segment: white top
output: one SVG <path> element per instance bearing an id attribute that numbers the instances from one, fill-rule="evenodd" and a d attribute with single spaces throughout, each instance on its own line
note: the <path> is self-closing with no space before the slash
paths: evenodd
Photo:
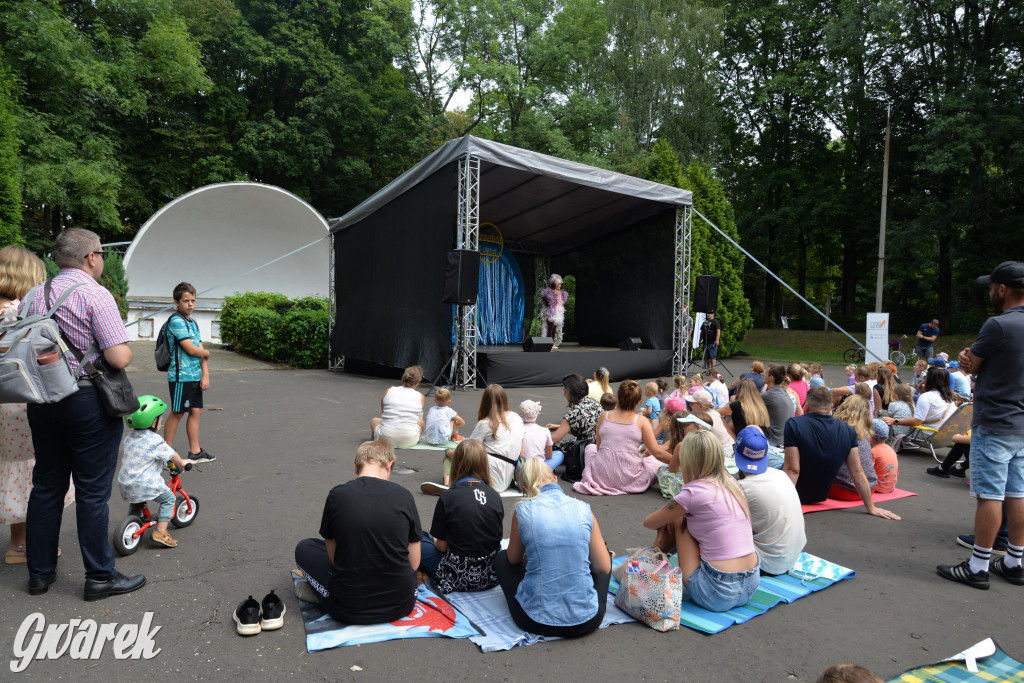
<path id="1" fill-rule="evenodd" d="M 717 379 L 710 384 L 708 388 L 711 392 L 715 400 L 714 408 L 717 409 L 728 405 L 729 401 L 728 388 L 722 380 Z"/>
<path id="2" fill-rule="evenodd" d="M 805 525 L 798 494 L 789 477 L 782 471 L 769 467 L 763 474 L 746 476 L 737 482 L 746 496 L 751 515 L 751 524 L 754 535 L 754 543 L 764 571 L 773 574 L 782 574 L 791 569 L 799 557 L 806 543 Z"/>
<path id="3" fill-rule="evenodd" d="M 382 425 L 392 429 L 411 430 L 419 430 L 418 421 L 422 414 L 423 396 L 419 391 L 408 387 L 400 386 L 394 386 L 387 391 L 383 399 Z"/>
<path id="4" fill-rule="evenodd" d="M 922 421 L 922 426 L 936 428 L 942 425 L 946 418 L 952 411 L 955 407 L 955 404 L 944 401 L 938 391 L 932 390 L 921 394 L 917 402 L 914 414 L 914 417 Z"/>
<path id="5" fill-rule="evenodd" d="M 713 433 L 720 442 L 727 454 L 731 454 L 733 445 L 735 441 L 734 437 L 729 433 L 720 414 L 715 409 L 708 412 L 712 419 Z"/>
<path id="6" fill-rule="evenodd" d="M 601 384 L 595 380 L 589 379 L 587 380 L 588 386 L 588 396 L 596 401 L 600 403 L 601 399 L 605 393 Z"/>
<path id="7" fill-rule="evenodd" d="M 536 422 L 524 423 L 524 433 L 522 449 L 522 454 L 524 457 L 545 458 L 547 445 L 552 445 L 551 431 L 546 428 L 537 424 Z"/>
<path id="8" fill-rule="evenodd" d="M 509 430 L 499 425 L 497 433 L 492 433 L 487 419 L 482 420 L 477 423 L 470 437 L 481 441 L 489 454 L 501 455 L 513 462 L 509 462 L 493 457 L 489 457 L 489 467 L 492 480 L 492 486 L 498 493 L 506 490 L 512 482 L 515 468 L 514 464 L 520 456 L 524 434 L 524 424 L 520 416 L 510 411 L 505 413 L 505 417 Z"/>
<path id="9" fill-rule="evenodd" d="M 452 433 L 452 426 L 451 422 L 457 415 L 456 411 L 449 406 L 442 406 L 434 405 L 428 410 L 423 436 L 426 442 L 433 445 L 441 445 L 446 443 L 450 440 Z"/>

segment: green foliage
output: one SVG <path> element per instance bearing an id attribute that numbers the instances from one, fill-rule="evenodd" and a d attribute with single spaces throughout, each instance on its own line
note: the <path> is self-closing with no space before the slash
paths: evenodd
<path id="1" fill-rule="evenodd" d="M 54 277 L 58 274 L 60 269 L 55 262 L 48 256 L 43 256 L 42 259 L 44 263 L 46 274 L 47 279 L 50 279 Z"/>
<path id="2" fill-rule="evenodd" d="M 126 320 L 129 306 L 127 297 L 129 286 L 126 276 L 121 255 L 107 252 L 104 262 L 104 269 L 99 283 L 111 292 L 118 307 L 122 319 Z"/>
<path id="3" fill-rule="evenodd" d="M 299 368 L 324 367 L 328 354 L 329 306 L 327 300 L 319 297 L 308 297 L 292 300 L 281 294 L 266 292 L 247 292 L 226 297 L 220 316 L 221 326 L 221 337 L 224 343 L 259 358 L 273 362 L 284 362 Z"/>
<path id="4" fill-rule="evenodd" d="M 737 349 L 753 325 L 749 302 L 744 295 L 742 284 L 743 265 L 745 258 L 741 252 L 708 226 L 702 219 L 694 216 L 692 232 L 691 267 L 693 276 L 711 274 L 720 276 L 719 303 L 716 315 L 722 326 L 721 353 L 728 357 Z M 732 206 L 725 196 L 724 187 L 708 165 L 693 161 L 686 169 L 683 179 L 684 186 L 693 192 L 693 207 L 731 238 L 738 241 L 738 235 Z"/>
<path id="5" fill-rule="evenodd" d="M 0 247 L 11 245 L 25 245 L 20 229 L 21 219 L 21 175 L 18 163 L 18 153 L 17 122 L 12 105 L 13 80 L 9 71 L 0 62 Z"/>

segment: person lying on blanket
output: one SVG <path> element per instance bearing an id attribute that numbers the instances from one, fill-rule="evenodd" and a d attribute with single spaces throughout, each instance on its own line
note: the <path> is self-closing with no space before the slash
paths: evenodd
<path id="1" fill-rule="evenodd" d="M 653 546 L 667 552 L 676 547 L 686 593 L 698 605 L 710 611 L 722 612 L 747 603 L 759 585 L 760 561 L 754 544 L 749 511 L 745 495 L 725 469 L 724 450 L 712 432 L 701 430 L 685 436 L 680 447 L 683 478 L 687 482 L 676 497 L 644 520 L 644 527 L 658 531 Z"/>
<path id="2" fill-rule="evenodd" d="M 808 391 L 805 414 L 787 421 L 784 430 L 784 448 L 785 456 L 783 470 L 793 481 L 802 504 L 820 503 L 828 497 L 841 467 L 846 464 L 850 479 L 869 514 L 887 519 L 901 519 L 896 514 L 874 505 L 870 485 L 861 463 L 856 432 L 854 428 L 832 416 L 832 392 L 825 387 L 814 387 Z"/>
<path id="3" fill-rule="evenodd" d="M 360 444 L 355 457 L 355 479 L 332 488 L 325 503 L 320 528 L 322 539 L 308 538 L 299 542 L 295 549 L 296 563 L 330 616 L 345 624 L 376 624 L 394 621 L 409 615 L 415 606 L 417 595 L 416 568 L 420 566 L 422 533 L 416 505 L 410 492 L 389 480 L 395 460 L 394 449 L 381 439 Z"/>

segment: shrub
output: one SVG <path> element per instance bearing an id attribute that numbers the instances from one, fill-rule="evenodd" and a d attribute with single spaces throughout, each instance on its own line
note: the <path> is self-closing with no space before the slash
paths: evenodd
<path id="1" fill-rule="evenodd" d="M 221 337 L 224 342 L 233 347 L 241 341 L 238 329 L 238 313 L 243 310 L 252 308 L 261 309 L 267 309 L 281 313 L 278 307 L 283 305 L 286 312 L 291 306 L 290 301 L 284 294 L 265 292 L 245 292 L 226 297 L 220 314 L 221 328 Z"/>
<path id="2" fill-rule="evenodd" d="M 235 335 L 231 341 L 233 346 L 262 359 L 274 362 L 280 360 L 280 335 L 283 318 L 278 312 L 267 308 L 248 307 L 236 310 L 234 315 Z"/>
<path id="3" fill-rule="evenodd" d="M 282 359 L 291 365 L 302 368 L 325 367 L 328 356 L 328 338 L 329 316 L 326 306 L 315 310 L 302 309 L 297 307 L 283 316 L 280 331 L 278 350 L 284 355 Z"/>
<path id="4" fill-rule="evenodd" d="M 129 307 L 127 297 L 129 285 L 126 276 L 121 255 L 113 252 L 107 252 L 104 263 L 104 268 L 100 280 L 100 284 L 110 291 L 118 307 L 122 319 L 126 321 Z"/>

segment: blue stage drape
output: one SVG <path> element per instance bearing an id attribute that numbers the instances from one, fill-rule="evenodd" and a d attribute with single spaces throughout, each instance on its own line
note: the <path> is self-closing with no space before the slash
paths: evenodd
<path id="1" fill-rule="evenodd" d="M 479 332 L 478 343 L 484 345 L 495 345 L 521 342 L 525 307 L 525 291 L 522 272 L 515 257 L 506 249 L 495 262 L 487 263 L 481 260 L 477 305 L 478 328 Z M 451 335 L 454 341 L 454 325 Z M 453 316 L 456 309 L 453 305 Z"/>

